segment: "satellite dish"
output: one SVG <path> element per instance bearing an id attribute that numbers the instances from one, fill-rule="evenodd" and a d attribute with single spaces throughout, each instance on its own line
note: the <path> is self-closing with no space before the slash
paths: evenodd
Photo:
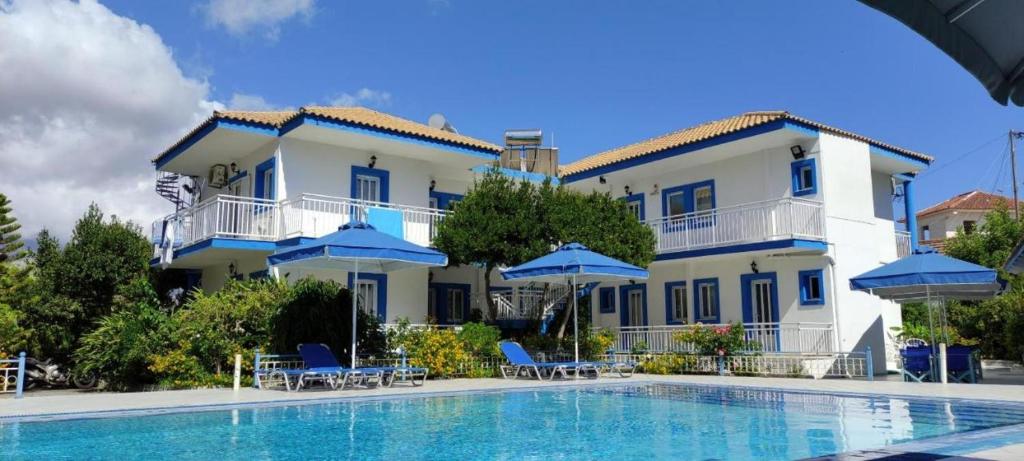
<path id="1" fill-rule="evenodd" d="M 457 133 L 457 130 L 449 123 L 444 115 L 440 113 L 433 113 L 428 119 L 428 126 L 436 129 Z"/>

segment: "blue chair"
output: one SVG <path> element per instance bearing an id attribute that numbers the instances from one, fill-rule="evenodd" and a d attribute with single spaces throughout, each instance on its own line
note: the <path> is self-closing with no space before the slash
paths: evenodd
<path id="1" fill-rule="evenodd" d="M 920 346 L 918 347 L 906 347 L 900 351 L 902 362 L 902 367 L 901 371 L 904 381 L 923 382 L 932 380 L 932 351 L 930 346 Z"/>
<path id="2" fill-rule="evenodd" d="M 383 375 L 383 371 L 377 368 L 347 368 L 342 366 L 326 344 L 312 343 L 303 343 L 298 346 L 298 350 L 311 377 L 321 375 L 328 378 L 328 383 L 334 388 L 360 385 L 366 387 L 380 385 Z"/>
<path id="3" fill-rule="evenodd" d="M 978 371 L 976 367 L 975 350 L 968 346 L 954 345 L 947 348 L 947 375 L 950 382 L 967 383 L 977 383 L 978 377 Z"/>
<path id="4" fill-rule="evenodd" d="M 539 381 L 547 377 L 550 381 L 559 375 L 563 378 L 568 378 L 570 369 L 574 378 L 585 376 L 595 378 L 600 377 L 599 364 L 588 362 L 535 362 L 519 343 L 509 341 L 505 341 L 500 344 L 500 348 L 511 366 L 500 368 L 505 379 L 517 378 L 524 370 L 529 378 L 536 377 Z"/>
<path id="5" fill-rule="evenodd" d="M 406 353 L 404 349 L 400 348 L 399 353 L 401 357 L 401 365 L 396 367 L 377 367 L 384 373 L 383 380 L 383 384 L 387 387 L 391 387 L 396 383 L 408 383 L 415 387 L 424 384 L 428 374 L 428 368 L 408 366 L 406 360 Z"/>

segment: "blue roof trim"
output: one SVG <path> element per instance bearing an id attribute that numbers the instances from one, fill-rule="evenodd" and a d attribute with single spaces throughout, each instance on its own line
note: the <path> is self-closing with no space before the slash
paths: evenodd
<path id="1" fill-rule="evenodd" d="M 276 242 L 225 238 L 211 238 L 174 250 L 174 260 L 193 253 L 197 253 L 209 249 L 222 249 L 239 250 L 266 251 L 273 252 L 277 247 Z M 153 258 L 150 262 L 151 267 L 159 264 L 159 258 Z"/>
<path id="2" fill-rule="evenodd" d="M 499 152 L 440 141 L 413 135 L 398 133 L 388 130 L 370 127 L 362 125 L 334 120 L 324 117 L 307 114 L 302 114 L 287 122 L 279 131 L 279 137 L 303 125 L 308 124 L 387 139 L 415 144 L 433 148 L 441 148 L 455 153 L 493 160 L 499 156 Z"/>
<path id="3" fill-rule="evenodd" d="M 212 121 L 179 144 L 166 152 L 153 161 L 156 169 L 158 170 L 218 128 L 223 128 L 243 132 L 273 137 L 278 136 L 278 130 L 270 125 L 259 124 L 251 122 L 219 119 Z"/>
<path id="4" fill-rule="evenodd" d="M 808 125 L 791 120 L 785 120 L 783 124 L 783 128 L 788 129 L 799 132 L 803 134 L 808 136 L 815 137 L 819 136 L 820 130 L 816 127 Z"/>
<path id="5" fill-rule="evenodd" d="M 546 179 L 550 178 L 553 185 L 557 185 L 561 182 L 557 177 L 553 177 L 538 173 L 528 172 L 502 167 L 496 169 L 502 174 L 511 178 L 522 179 L 533 182 L 542 182 Z M 494 168 L 492 165 L 479 165 L 471 169 L 472 172 L 481 174 L 489 171 Z"/>
<path id="6" fill-rule="evenodd" d="M 655 256 L 655 261 L 659 261 L 690 258 L 705 256 L 756 251 L 768 249 L 774 249 L 797 248 L 823 252 L 827 250 L 827 244 L 822 241 L 818 241 L 799 239 L 789 239 L 783 240 L 745 244 L 695 250 L 690 250 L 659 254 Z"/>
<path id="7" fill-rule="evenodd" d="M 916 166 L 923 168 L 928 167 L 932 162 L 913 157 L 873 144 L 869 144 L 869 153 L 872 155 L 876 155 L 891 158 L 898 160 L 911 162 Z"/>

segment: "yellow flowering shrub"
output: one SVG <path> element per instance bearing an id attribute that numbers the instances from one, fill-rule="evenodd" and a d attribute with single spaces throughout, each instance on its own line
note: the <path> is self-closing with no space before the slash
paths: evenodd
<path id="1" fill-rule="evenodd" d="M 454 331 L 447 329 L 435 329 L 431 328 L 415 336 L 414 340 L 410 341 L 408 353 L 410 362 L 413 366 L 427 367 L 431 376 L 440 377 L 449 377 L 461 372 L 460 367 L 469 357 L 464 348 L 463 343 Z"/>

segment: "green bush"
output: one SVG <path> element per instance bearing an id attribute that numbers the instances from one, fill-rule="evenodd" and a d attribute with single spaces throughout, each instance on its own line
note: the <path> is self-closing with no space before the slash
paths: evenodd
<path id="1" fill-rule="evenodd" d="M 674 340 L 692 344 L 699 355 L 728 355 L 742 351 L 751 347 L 745 339 L 743 325 L 737 322 L 731 325 L 721 326 L 710 326 L 698 324 L 692 328 L 680 331 L 674 334 Z"/>
<path id="2" fill-rule="evenodd" d="M 279 308 L 271 321 L 273 334 L 271 350 L 283 353 L 294 353 L 299 343 L 322 343 L 328 345 L 339 359 L 350 354 L 351 344 L 351 316 L 352 308 L 350 291 L 333 281 L 323 281 L 311 278 L 305 278 L 294 284 L 283 297 Z M 387 343 L 379 323 L 375 317 L 359 310 L 357 320 L 357 351 L 361 354 L 369 354 L 374 355 L 383 353 Z"/>
<path id="3" fill-rule="evenodd" d="M 481 323 L 471 322 L 463 325 L 461 331 L 458 332 L 457 337 L 463 344 L 464 349 L 470 354 L 476 357 L 480 358 L 497 356 L 501 354 L 498 344 L 501 339 L 501 332 L 498 328 Z"/>
<path id="4" fill-rule="evenodd" d="M 642 368 L 644 373 L 664 375 L 673 374 L 679 374 L 691 369 L 696 363 L 696 357 L 679 354 L 659 354 L 651 356 L 642 362 Z"/>
<path id="5" fill-rule="evenodd" d="M 409 361 L 412 366 L 427 367 L 431 376 L 440 377 L 451 377 L 461 372 L 461 366 L 470 361 L 471 357 L 464 350 L 463 343 L 452 329 L 442 329 L 431 328 L 416 331 L 418 332 L 412 335 L 408 344 L 408 353 Z"/>

